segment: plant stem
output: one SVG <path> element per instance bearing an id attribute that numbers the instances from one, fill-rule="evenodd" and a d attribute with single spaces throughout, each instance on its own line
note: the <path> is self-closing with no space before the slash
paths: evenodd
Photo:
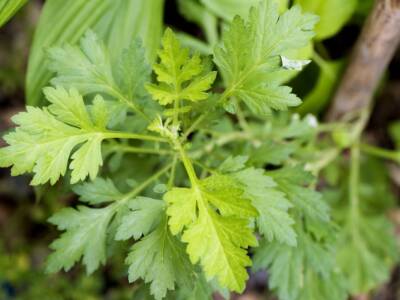
<path id="1" fill-rule="evenodd" d="M 117 98 L 121 100 L 129 107 L 135 112 L 142 116 L 143 118 L 149 122 L 151 122 L 151 119 L 141 110 L 133 103 L 130 101 L 122 94 L 117 90 L 113 88 L 112 87 L 111 92 L 116 98 Z"/>
<path id="2" fill-rule="evenodd" d="M 208 114 L 208 112 L 205 112 L 199 116 L 192 124 L 184 133 L 182 137 L 182 140 L 185 141 L 190 134 L 195 130 L 196 130 L 198 125 L 205 119 Z M 227 99 L 232 91 L 233 90 L 225 90 L 222 94 L 218 101 L 220 104 Z"/>
<path id="3" fill-rule="evenodd" d="M 119 132 L 115 132 L 109 131 L 102 133 L 102 134 L 104 138 L 108 138 L 110 139 L 114 138 L 131 139 L 145 140 L 149 141 L 162 142 L 168 142 L 168 140 L 164 138 L 156 136 L 148 135 L 137 134 L 131 133 Z"/>
<path id="4" fill-rule="evenodd" d="M 192 186 L 196 186 L 198 181 L 198 179 L 191 161 L 187 155 L 187 154 L 180 143 L 178 144 L 176 144 L 180 154 L 181 158 L 182 161 Z"/>
<path id="5" fill-rule="evenodd" d="M 178 155 L 174 155 L 173 159 L 172 166 L 170 174 L 170 179 L 169 177 L 168 186 L 170 190 L 174 184 L 176 168 L 178 157 Z"/>
<path id="6" fill-rule="evenodd" d="M 153 182 L 163 175 L 165 173 L 172 167 L 172 163 L 169 164 L 148 178 L 138 186 L 131 191 L 124 195 L 120 202 L 125 202 L 132 198 L 136 196 L 140 193 Z"/>
<path id="7" fill-rule="evenodd" d="M 394 160 L 392 161 L 400 162 L 400 153 L 397 151 L 393 151 L 381 148 L 373 145 L 365 144 L 360 144 L 360 150 L 370 155 L 385 159 Z"/>
<path id="8" fill-rule="evenodd" d="M 152 154 L 161 155 L 170 155 L 174 153 L 170 150 L 160 149 L 146 148 L 130 146 L 128 145 L 115 145 L 109 148 L 110 153 L 111 152 L 115 152 L 134 153 Z"/>
<path id="9" fill-rule="evenodd" d="M 350 166 L 349 187 L 350 208 L 351 220 L 356 222 L 358 218 L 359 208 L 359 191 L 360 169 L 360 148 L 358 144 L 354 144 L 351 148 L 351 162 Z"/>

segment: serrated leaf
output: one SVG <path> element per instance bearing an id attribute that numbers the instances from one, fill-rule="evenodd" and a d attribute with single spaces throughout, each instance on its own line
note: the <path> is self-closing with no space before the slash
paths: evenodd
<path id="1" fill-rule="evenodd" d="M 35 33 L 32 47 L 30 51 L 26 81 L 27 103 L 32 106 L 43 104 L 42 95 L 42 88 L 47 85 L 52 76 L 51 72 L 47 69 L 48 64 L 44 63 L 46 59 L 46 50 L 52 47 L 59 46 L 65 43 L 75 44 L 88 29 L 94 26 L 108 14 L 113 14 L 115 10 L 117 1 L 101 0 L 88 1 L 84 0 L 78 0 L 71 2 L 67 2 L 62 0 L 45 1 L 42 11 Z M 49 28 L 53 30 L 49 34 Z M 62 30 L 67 27 L 69 30 Z M 74 22 L 70 21 L 74 18 Z"/>
<path id="2" fill-rule="evenodd" d="M 210 72 L 204 74 L 202 61 L 198 53 L 190 57 L 189 50 L 181 47 L 178 40 L 171 29 L 167 28 L 162 41 L 163 49 L 159 51 L 160 63 L 154 65 L 153 68 L 157 76 L 158 84 L 150 84 L 146 85 L 148 92 L 162 105 L 167 105 L 179 100 L 197 101 L 206 99 L 208 97 L 207 90 L 210 88 L 216 77 L 216 72 Z"/>
<path id="3" fill-rule="evenodd" d="M 259 6 L 250 10 L 248 22 L 243 21 L 239 16 L 235 17 L 229 29 L 224 33 L 222 45 L 215 50 L 214 58 L 223 75 L 227 85 L 226 96 L 235 96 L 244 101 L 255 114 L 268 114 L 271 109 L 283 110 L 290 106 L 300 105 L 300 100 L 292 93 L 290 87 L 280 86 L 273 82 L 268 83 L 272 77 L 271 73 L 281 70 L 279 55 L 283 55 L 285 51 L 304 47 L 313 36 L 312 29 L 317 20 L 314 16 L 307 14 L 302 14 L 299 7 L 294 7 L 279 16 L 277 4 L 273 1 L 262 1 Z"/>
<path id="4" fill-rule="evenodd" d="M 71 179 L 72 184 L 89 176 L 92 180 L 97 176 L 98 170 L 102 164 L 101 145 L 105 130 L 103 120 L 98 124 L 99 116 L 95 114 L 91 117 L 83 102 L 82 96 L 74 89 L 67 91 L 62 88 L 46 88 L 44 91 L 51 104 L 48 108 L 41 109 L 28 106 L 26 112 L 20 113 L 13 117 L 13 122 L 18 125 L 15 131 L 8 134 L 3 138 L 10 146 L 0 149 L 0 167 L 7 167 L 12 166 L 12 172 L 14 176 L 33 171 L 34 175 L 31 184 L 36 185 L 42 184 L 48 181 L 53 184 L 66 173 L 70 156 L 72 160 L 68 167 L 72 170 Z M 101 105 L 102 98 L 98 96 L 96 105 Z"/>
<path id="5" fill-rule="evenodd" d="M 103 43 L 94 32 L 89 30 L 85 34 L 80 41 L 80 47 L 68 45 L 61 47 L 57 47 L 49 49 L 49 56 L 50 60 L 49 69 L 58 75 L 51 80 L 52 85 L 59 85 L 68 88 L 72 87 L 77 89 L 83 94 L 104 92 L 115 95 L 116 84 L 113 77 L 110 59 L 107 51 Z"/>
<path id="6" fill-rule="evenodd" d="M 115 186 L 112 180 L 108 178 L 106 179 L 98 177 L 93 181 L 84 183 L 73 187 L 73 191 L 80 196 L 79 201 L 86 202 L 92 205 L 100 204 L 114 201 L 121 198 L 122 194 Z"/>
<path id="7" fill-rule="evenodd" d="M 95 209 L 82 206 L 79 206 L 77 210 L 71 208 L 67 208 L 62 210 L 49 219 L 52 224 L 57 225 L 59 230 L 66 230 L 59 239 L 55 240 L 49 247 L 55 251 L 47 258 L 46 270 L 50 273 L 53 273 L 63 269 L 67 271 L 77 262 L 83 257 L 83 263 L 86 267 L 87 273 L 89 274 L 95 271 L 100 265 L 105 263 L 106 257 L 106 235 L 108 225 L 114 213 L 113 207 L 108 207 L 99 209 Z"/>
<path id="8" fill-rule="evenodd" d="M 338 238 L 337 262 L 345 275 L 348 283 L 348 287 L 351 294 L 357 294 L 366 293 L 389 279 L 392 266 L 399 258 L 398 247 L 395 238 L 392 224 L 382 216 L 376 217 L 369 217 L 361 216 L 354 220 L 354 216 L 350 216 L 347 220 Z"/>
<path id="9" fill-rule="evenodd" d="M 162 299 L 166 294 L 168 290 L 173 290 L 176 284 L 190 284 L 190 278 L 193 272 L 193 268 L 185 252 L 184 247 L 177 238 L 169 232 L 165 216 L 160 222 L 156 229 L 133 246 L 125 262 L 129 265 L 129 281 L 134 282 L 140 277 L 147 283 L 151 282 L 150 286 L 151 294 L 157 299 Z"/>
<path id="10" fill-rule="evenodd" d="M 251 199 L 253 205 L 258 211 L 257 223 L 261 233 L 265 236 L 268 241 L 278 240 L 278 242 L 285 243 L 291 246 L 296 246 L 296 233 L 292 227 L 294 221 L 287 211 L 292 205 L 286 198 L 284 193 L 278 191 L 274 188 L 276 184 L 271 177 L 265 175 L 264 170 L 260 169 L 249 168 L 233 174 L 231 175 L 240 182 L 245 188 L 245 193 L 248 198 Z"/>
<path id="11" fill-rule="evenodd" d="M 330 220 L 329 212 L 329 208 L 322 198 L 321 194 L 313 189 L 308 187 L 307 186 L 313 178 L 311 174 L 303 170 L 301 166 L 285 168 L 267 173 L 277 182 L 279 189 L 283 191 L 294 206 L 308 217 L 315 220 L 319 220 L 326 222 Z"/>
<path id="12" fill-rule="evenodd" d="M 187 251 L 193 264 L 200 261 L 208 278 L 216 277 L 221 285 L 228 288 L 239 292 L 243 290 L 245 281 L 248 277 L 245 267 L 252 263 L 244 250 L 250 246 L 255 246 L 257 242 L 249 227 L 249 218 L 257 215 L 257 211 L 244 196 L 236 181 L 224 175 L 214 175 L 198 182 L 198 185 L 191 188 L 174 188 L 163 197 L 168 204 L 167 212 L 171 229 L 174 234 L 183 231 L 182 240 L 188 244 Z M 218 208 L 216 212 L 213 207 Z"/>
<path id="13" fill-rule="evenodd" d="M 249 158 L 246 156 L 230 156 L 218 167 L 219 171 L 223 173 L 228 173 L 238 171 L 245 168 L 245 165 Z"/>
<path id="14" fill-rule="evenodd" d="M 315 29 L 316 35 L 316 39 L 323 40 L 333 36 L 341 30 L 345 24 L 349 21 L 356 9 L 359 1 L 355 0 L 296 0 L 295 3 L 300 4 L 305 11 L 311 12 L 320 16 L 320 22 L 317 23 Z"/>
<path id="15" fill-rule="evenodd" d="M 28 105 L 42 105 L 42 88 L 47 85 L 52 75 L 47 69 L 47 63 L 43 63 L 46 59 L 46 50 L 52 47 L 58 47 L 67 43 L 75 44 L 90 27 L 104 40 L 109 50 L 114 64 L 119 56 L 122 50 L 129 46 L 131 40 L 138 38 L 142 40 L 146 50 L 146 57 L 150 63 L 154 60 L 162 32 L 162 23 L 164 0 L 150 0 L 146 1 L 138 0 L 127 1 L 123 0 L 74 0 L 73 2 L 61 0 L 54 0 L 45 2 L 34 37 L 33 44 L 31 48 L 26 81 L 27 101 Z M 53 28 L 50 34 L 48 28 Z"/>
<path id="16" fill-rule="evenodd" d="M 321 242 L 314 240 L 310 234 L 305 232 L 301 228 L 297 228 L 298 242 L 297 247 L 292 247 L 275 242 L 269 243 L 265 241 L 255 250 L 254 261 L 254 269 L 268 268 L 270 276 L 269 281 L 269 286 L 276 292 L 280 299 L 285 300 L 296 300 L 300 299 L 315 300 L 321 299 L 322 295 L 317 298 L 304 298 L 309 289 L 322 285 L 322 281 L 326 281 L 330 277 L 336 276 L 333 269 L 333 255 L 330 251 L 329 246 Z M 331 286 L 331 288 L 337 291 L 341 295 L 346 296 L 345 289 L 341 281 L 337 279 L 337 286 Z M 334 299 L 327 295 L 327 299 Z"/>
<path id="17" fill-rule="evenodd" d="M 146 235 L 153 230 L 155 226 L 159 223 L 160 219 L 163 215 L 165 204 L 163 201 L 157 200 L 151 198 L 143 197 L 138 197 L 138 198 L 131 200 L 128 205 L 131 211 L 122 218 L 120 226 L 118 227 L 115 239 L 118 240 L 126 240 L 132 237 L 137 240 L 142 236 Z"/>
<path id="18" fill-rule="evenodd" d="M 119 60 L 116 75 L 117 81 L 120 88 L 124 95 L 127 95 L 130 100 L 138 99 L 143 98 L 147 95 L 147 93 L 144 87 L 144 84 L 150 81 L 151 70 L 150 66 L 146 63 L 145 53 L 144 49 L 140 40 L 134 40 L 127 49 L 123 50 Z"/>

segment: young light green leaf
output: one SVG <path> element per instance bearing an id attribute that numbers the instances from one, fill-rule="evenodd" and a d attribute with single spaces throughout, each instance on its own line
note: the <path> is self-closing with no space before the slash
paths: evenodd
<path id="1" fill-rule="evenodd" d="M 48 258 L 46 267 L 48 272 L 53 273 L 63 269 L 67 272 L 77 262 L 83 257 L 83 264 L 86 265 L 86 269 L 88 274 L 92 273 L 98 268 L 100 264 L 104 264 L 106 259 L 106 235 L 108 225 L 114 213 L 113 207 L 108 207 L 99 209 L 95 209 L 82 206 L 79 206 L 77 210 L 70 208 L 65 208 L 58 213 L 51 217 L 49 221 L 53 224 L 57 225 L 59 230 L 67 230 L 62 234 L 60 238 L 53 242 L 50 246 L 54 251 Z"/>
<path id="2" fill-rule="evenodd" d="M 128 205 L 131 211 L 122 218 L 121 224 L 118 228 L 116 235 L 116 240 L 126 240 L 132 237 L 137 240 L 143 235 L 144 236 L 151 232 L 158 223 L 163 215 L 165 207 L 165 203 L 163 201 L 157 200 L 151 198 L 143 197 L 138 197 L 138 198 L 131 200 Z"/>
<path id="3" fill-rule="evenodd" d="M 302 14 L 298 6 L 292 8 L 279 17 L 277 4 L 273 1 L 262 1 L 259 6 L 251 9 L 247 23 L 237 16 L 233 21 L 229 29 L 224 33 L 222 45 L 215 50 L 214 60 L 220 69 L 227 84 L 226 100 L 232 95 L 244 101 L 254 113 L 261 114 L 269 113 L 271 109 L 283 110 L 290 106 L 300 105 L 300 100 L 292 93 L 290 87 L 280 86 L 270 80 L 274 71 L 281 70 L 279 55 L 283 55 L 286 50 L 300 48 L 306 45 L 313 36 L 312 29 L 318 18 L 308 14 Z"/>
<path id="4" fill-rule="evenodd" d="M 191 56 L 189 54 L 189 49 L 181 48 L 179 42 L 171 29 L 167 28 L 162 41 L 163 49 L 159 51 L 160 63 L 153 66 L 154 70 L 157 75 L 158 85 L 154 84 L 150 84 L 146 85 L 147 90 L 152 94 L 153 98 L 163 105 L 174 103 L 176 101 L 184 100 L 197 101 L 206 99 L 208 97 L 207 90 L 210 88 L 216 77 L 216 72 L 204 73 L 202 61 L 198 54 Z"/>
<path id="5" fill-rule="evenodd" d="M 102 164 L 101 145 L 106 130 L 98 109 L 92 109 L 92 117 L 85 106 L 81 95 L 74 89 L 67 91 L 62 88 L 47 88 L 44 92 L 51 104 L 48 108 L 41 109 L 27 106 L 27 112 L 18 113 L 12 121 L 19 126 L 15 131 L 8 134 L 3 138 L 10 146 L 0 149 L 0 167 L 7 167 L 12 166 L 12 175 L 18 175 L 32 171 L 34 175 L 31 185 L 38 185 L 49 181 L 53 185 L 61 176 L 65 176 L 70 156 L 72 161 L 69 167 L 72 171 L 71 178 L 71 184 L 85 179 L 88 175 L 92 180 L 97 176 L 98 170 Z M 100 96 L 94 106 L 100 105 L 104 102 Z"/>
<path id="6" fill-rule="evenodd" d="M 192 266 L 185 252 L 184 247 L 177 238 L 169 232 L 166 219 L 164 216 L 154 231 L 147 235 L 140 241 L 134 244 L 125 262 L 129 265 L 129 281 L 133 282 L 141 278 L 147 283 L 151 282 L 150 288 L 152 294 L 157 300 L 164 298 L 168 290 L 173 290 L 176 284 L 183 285 L 190 285 L 190 279 L 194 271 Z"/>
<path id="7" fill-rule="evenodd" d="M 243 192 L 238 186 L 236 181 L 227 176 L 221 175 L 214 175 L 198 182 L 198 185 L 191 188 L 174 188 L 165 195 L 164 199 L 168 204 L 167 213 L 169 217 L 169 224 L 173 235 L 183 231 L 182 240 L 188 244 L 187 251 L 193 264 L 200 261 L 208 278 L 216 277 L 221 285 L 235 291 L 240 292 L 244 289 L 245 281 L 248 277 L 245 267 L 252 263 L 246 253 L 246 248 L 257 245 L 257 242 L 249 226 L 250 218 L 256 216 L 257 212 L 248 199 L 244 198 Z M 217 207 L 218 212 L 213 209 Z"/>

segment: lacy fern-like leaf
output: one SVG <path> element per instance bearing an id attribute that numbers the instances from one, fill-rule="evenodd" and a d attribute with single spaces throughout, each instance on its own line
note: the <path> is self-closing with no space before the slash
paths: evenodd
<path id="1" fill-rule="evenodd" d="M 93 31 L 87 31 L 80 42 L 80 48 L 75 46 L 67 45 L 62 48 L 52 48 L 49 50 L 50 64 L 50 70 L 56 72 L 58 75 L 51 80 L 52 85 L 61 86 L 67 88 L 73 88 L 77 89 L 83 94 L 93 93 L 97 92 L 112 93 L 116 87 L 115 81 L 113 77 L 111 63 L 106 49 L 101 41 L 97 37 Z"/>
<path id="2" fill-rule="evenodd" d="M 247 23 L 239 16 L 235 17 L 229 29 L 224 33 L 222 45 L 215 50 L 215 61 L 223 74 L 227 87 L 226 96 L 234 96 L 244 101 L 253 112 L 259 114 L 269 113 L 271 108 L 281 110 L 300 104 L 300 99 L 291 93 L 291 88 L 284 86 L 280 86 L 274 83 L 274 72 L 281 69 L 280 56 L 287 50 L 300 48 L 306 45 L 313 35 L 312 29 L 317 20 L 315 16 L 308 14 L 302 14 L 298 5 L 292 8 L 280 16 L 275 1 L 262 1 L 258 7 L 252 7 Z"/>
<path id="3" fill-rule="evenodd" d="M 53 185 L 61 176 L 65 175 L 70 157 L 72 161 L 68 167 L 72 170 L 71 177 L 71 183 L 83 180 L 88 176 L 93 179 L 96 177 L 99 168 L 102 164 L 101 145 L 106 130 L 105 127 L 108 120 L 107 110 L 105 108 L 104 100 L 98 95 L 95 100 L 90 113 L 84 103 L 81 95 L 74 89 L 67 91 L 62 88 L 46 88 L 44 92 L 51 105 L 47 108 L 27 107 L 27 111 L 20 113 L 13 118 L 13 122 L 19 126 L 14 132 L 8 134 L 3 138 L 10 146 L 0 149 L 0 166 L 5 167 L 13 166 L 11 174 L 16 175 L 31 172 L 35 174 L 31 183 L 35 185 L 42 184 L 48 181 Z"/>
<path id="4" fill-rule="evenodd" d="M 246 254 L 246 248 L 258 244 L 249 226 L 250 218 L 258 214 L 248 199 L 244 198 L 243 192 L 234 180 L 225 175 L 214 175 L 201 181 L 195 186 L 191 188 L 174 188 L 166 194 L 164 198 L 168 204 L 167 213 L 169 217 L 169 224 L 173 235 L 183 231 L 182 240 L 188 244 L 187 251 L 193 263 L 201 262 L 207 276 L 212 277 L 216 276 L 221 285 L 235 291 L 240 292 L 244 289 L 245 281 L 248 277 L 245 267 L 250 265 L 251 261 Z"/>
<path id="5" fill-rule="evenodd" d="M 157 75 L 158 85 L 152 84 L 146 85 L 147 89 L 158 102 L 163 105 L 174 103 L 176 101 L 184 100 L 197 101 L 206 99 L 208 97 L 207 90 L 210 88 L 216 77 L 216 72 L 204 73 L 202 62 L 200 56 L 196 54 L 192 56 L 189 55 L 189 49 L 181 47 L 177 39 L 171 29 L 167 28 L 162 41 L 163 49 L 159 51 L 160 63 L 153 66 L 154 70 Z"/>
<path id="6" fill-rule="evenodd" d="M 118 228 L 116 235 L 116 240 L 126 240 L 132 237 L 135 239 L 139 239 L 142 235 L 146 235 L 153 230 L 155 225 L 159 222 L 159 218 L 164 214 L 165 204 L 164 202 L 159 200 L 155 200 L 151 198 L 143 197 L 138 197 L 128 205 L 131 211 L 122 218 L 121 224 Z"/>
<path id="7" fill-rule="evenodd" d="M 285 243 L 291 246 L 296 246 L 296 233 L 292 227 L 294 221 L 287 210 L 293 205 L 286 199 L 285 194 L 276 189 L 277 185 L 271 177 L 266 175 L 264 169 L 244 168 L 248 158 L 244 156 L 228 157 L 220 166 L 219 170 L 228 174 L 242 185 L 247 198 L 251 200 L 252 205 L 256 208 L 259 214 L 256 219 L 260 232 L 266 237 L 268 241 L 276 240 L 282 243 Z"/>
<path id="8" fill-rule="evenodd" d="M 329 208 L 322 198 L 322 195 L 316 191 L 307 187 L 314 179 L 312 175 L 304 170 L 301 166 L 289 167 L 267 173 L 278 183 L 279 189 L 284 192 L 292 203 L 297 208 L 306 216 L 312 219 L 325 222 L 329 221 Z"/>
<path id="9" fill-rule="evenodd" d="M 50 69 L 58 74 L 51 82 L 53 85 L 77 89 L 84 95 L 91 93 L 104 93 L 109 95 L 127 107 L 133 109 L 133 111 L 141 113 L 140 101 L 147 95 L 143 85 L 150 80 L 151 68 L 146 62 L 144 50 L 141 43 L 137 40 L 133 40 L 130 46 L 122 52 L 121 56 L 115 66 L 111 63 L 108 52 L 101 41 L 100 42 L 95 33 L 89 30 L 82 38 L 80 42 L 80 47 L 68 45 L 62 48 L 58 47 L 49 50 L 50 62 Z M 112 101 L 110 109 L 116 108 Z"/>
<path id="10" fill-rule="evenodd" d="M 58 229 L 67 231 L 61 235 L 61 237 L 55 241 L 49 246 L 55 251 L 48 257 L 47 264 L 47 271 L 53 273 L 63 269 L 67 272 L 83 255 L 83 261 L 89 274 L 96 270 L 100 264 L 104 264 L 106 259 L 106 237 L 108 225 L 114 213 L 113 207 L 96 209 L 80 206 L 77 210 L 70 208 L 64 209 L 50 218 L 50 222 L 58 226 Z"/>
<path id="11" fill-rule="evenodd" d="M 164 205 L 162 201 L 145 198 L 141 198 L 132 202 L 131 208 L 133 211 L 125 217 L 119 230 L 120 237 L 125 237 L 131 235 L 138 237 L 142 234 L 150 233 L 141 240 L 134 244 L 126 260 L 129 265 L 129 281 L 133 282 L 141 277 L 146 283 L 151 282 L 150 286 L 151 292 L 156 299 L 162 299 L 166 294 L 168 290 L 173 290 L 176 283 L 189 286 L 191 277 L 193 272 L 193 268 L 185 252 L 184 247 L 178 239 L 172 235 L 168 229 L 167 220 L 165 215 L 160 217 L 160 213 L 154 213 L 153 208 L 158 212 Z M 142 228 L 138 228 L 133 231 L 127 227 L 138 225 Z M 133 223 L 131 219 L 138 221 Z M 145 223 L 140 225 L 141 221 Z"/>
<path id="12" fill-rule="evenodd" d="M 240 182 L 245 188 L 245 192 L 248 198 L 251 199 L 253 206 L 258 210 L 259 214 L 257 218 L 257 223 L 261 233 L 270 241 L 275 240 L 282 243 L 285 243 L 291 246 L 296 246 L 296 233 L 292 227 L 294 221 L 287 211 L 293 205 L 286 199 L 285 194 L 275 189 L 277 185 L 271 177 L 265 175 L 264 170 L 260 169 L 248 168 L 233 174 L 232 176 Z"/>
<path id="13" fill-rule="evenodd" d="M 330 248 L 321 241 L 315 240 L 309 233 L 305 232 L 300 228 L 297 228 L 298 242 L 297 247 L 292 247 L 275 242 L 269 243 L 265 241 L 261 243 L 260 247 L 255 251 L 254 264 L 254 269 L 267 268 L 270 274 L 269 282 L 269 286 L 277 292 L 279 299 L 286 300 L 316 300 L 320 299 L 339 300 L 345 300 L 347 296 L 343 279 L 334 269 L 334 256 Z M 322 282 L 330 280 L 335 281 L 335 290 L 334 292 L 329 289 L 329 284 L 325 286 Z"/>

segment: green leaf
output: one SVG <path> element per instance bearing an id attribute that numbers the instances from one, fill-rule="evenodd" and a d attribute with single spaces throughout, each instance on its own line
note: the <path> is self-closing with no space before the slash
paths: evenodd
<path id="1" fill-rule="evenodd" d="M 293 206 L 286 198 L 284 193 L 278 191 L 274 188 L 276 184 L 271 177 L 265 175 L 264 170 L 260 169 L 248 168 L 233 174 L 232 176 L 240 182 L 245 188 L 245 195 L 251 200 L 253 205 L 258 211 L 257 223 L 261 233 L 265 236 L 268 241 L 276 240 L 281 243 L 285 243 L 291 246 L 296 246 L 296 234 L 292 227 L 294 220 L 289 216 L 288 209 Z"/>
<path id="2" fill-rule="evenodd" d="M 234 172 L 241 170 L 245 168 L 245 165 L 248 160 L 248 157 L 246 156 L 229 156 L 219 167 L 219 171 L 223 173 L 227 173 Z"/>
<path id="3" fill-rule="evenodd" d="M 145 52 L 140 40 L 134 40 L 127 49 L 123 51 L 119 60 L 116 75 L 117 80 L 118 84 L 121 89 L 122 93 L 125 95 L 132 101 L 135 99 L 141 99 L 145 97 L 147 93 L 144 87 L 145 83 L 150 82 L 151 69 L 149 65 L 146 63 Z"/>
<path id="4" fill-rule="evenodd" d="M 320 17 L 320 21 L 316 24 L 315 29 L 316 35 L 316 39 L 323 40 L 333 36 L 341 30 L 344 25 L 348 22 L 355 11 L 356 10 L 358 1 L 356 0 L 296 0 L 296 3 L 301 5 L 301 6 L 305 11 L 313 13 Z"/>
<path id="5" fill-rule="evenodd" d="M 114 213 L 113 207 L 108 207 L 99 209 L 95 209 L 82 206 L 79 206 L 77 210 L 70 208 L 66 208 L 62 210 L 49 219 L 52 224 L 57 225 L 58 229 L 67 231 L 60 236 L 60 238 L 53 242 L 49 247 L 55 251 L 48 257 L 46 268 L 47 272 L 53 273 L 63 269 L 67 271 L 71 269 L 73 265 L 83 257 L 83 263 L 86 267 L 87 273 L 89 274 L 95 271 L 100 265 L 105 263 L 106 259 L 106 235 L 108 225 Z"/>
<path id="6" fill-rule="evenodd" d="M 143 197 L 139 197 L 132 200 L 129 203 L 130 212 L 123 217 L 121 221 L 121 224 L 118 228 L 116 235 L 116 240 L 126 240 L 132 237 L 137 240 L 142 236 L 145 236 L 154 229 L 155 226 L 159 223 L 160 219 L 164 212 L 165 207 L 165 203 L 163 201 L 157 200 L 151 198 Z"/>
<path id="7" fill-rule="evenodd" d="M 113 95 L 117 95 L 116 86 L 112 73 L 111 62 L 109 58 L 108 52 L 103 44 L 94 32 L 89 30 L 85 34 L 80 41 L 80 48 L 76 46 L 67 45 L 63 47 L 57 47 L 49 49 L 49 56 L 50 60 L 49 69 L 58 75 L 51 80 L 52 85 L 68 88 L 73 87 L 77 89 L 83 94 L 104 92 Z"/>
<path id="8" fill-rule="evenodd" d="M 208 95 L 206 91 L 210 88 L 216 77 L 216 72 L 203 73 L 203 68 L 202 61 L 199 55 L 189 56 L 189 50 L 180 46 L 179 42 L 171 29 L 167 28 L 162 41 L 163 49 L 159 51 L 160 63 L 153 66 L 159 84 L 150 84 L 146 85 L 147 90 L 152 94 L 153 98 L 163 105 L 171 104 L 179 100 L 184 100 L 197 101 L 206 99 Z"/>
<path id="9" fill-rule="evenodd" d="M 255 250 L 254 261 L 254 269 L 268 269 L 270 276 L 268 281 L 270 288 L 274 289 L 281 300 L 293 300 L 302 299 L 306 300 L 331 299 L 338 299 L 342 300 L 346 299 L 346 294 L 342 283 L 338 279 L 334 282 L 330 282 L 330 290 L 326 290 L 315 298 L 304 298 L 304 293 L 306 296 L 310 289 L 323 286 L 322 282 L 336 276 L 334 270 L 334 263 L 333 254 L 330 247 L 321 241 L 314 240 L 310 234 L 305 232 L 298 227 L 296 231 L 298 238 L 298 242 L 297 247 L 292 247 L 275 242 L 270 243 L 263 241 L 260 246 Z M 328 294 L 331 289 L 337 294 L 344 295 L 339 298 L 334 298 Z M 339 285 L 332 285 L 335 283 Z"/>
<path id="10" fill-rule="evenodd" d="M 115 5 L 118 1 L 102 0 L 87 1 L 85 0 L 77 0 L 72 2 L 61 0 L 53 0 L 45 2 L 35 33 L 32 47 L 30 51 L 26 81 L 27 104 L 35 106 L 42 103 L 42 88 L 47 85 L 51 77 L 51 72 L 47 69 L 45 49 L 56 46 L 60 46 L 64 43 L 76 43 L 87 30 L 95 25 L 104 15 L 114 13 Z"/>
<path id="11" fill-rule="evenodd" d="M 160 222 L 156 229 L 146 236 L 140 241 L 134 244 L 125 262 L 129 265 L 129 281 L 134 282 L 140 277 L 147 283 L 151 282 L 151 293 L 157 299 L 162 299 L 166 294 L 168 290 L 173 290 L 176 284 L 183 285 L 190 285 L 190 279 L 193 272 L 193 268 L 185 252 L 184 247 L 177 238 L 169 232 L 165 216 Z"/>
<path id="12" fill-rule="evenodd" d="M 127 48 L 133 39 L 140 38 L 146 50 L 146 56 L 149 62 L 153 61 L 158 48 L 161 35 L 164 0 L 150 0 L 146 1 L 136 0 L 93 0 L 89 1 L 83 0 L 66 1 L 62 0 L 46 1 L 36 30 L 32 47 L 30 52 L 26 82 L 27 100 L 28 105 L 37 105 L 42 104 L 41 89 L 47 85 L 52 75 L 45 62 L 46 56 L 46 50 L 52 47 L 58 47 L 66 43 L 75 44 L 89 28 L 93 28 L 105 42 L 110 52 L 111 58 L 114 64 L 124 48 Z"/>
<path id="13" fill-rule="evenodd" d="M 95 180 L 78 185 L 73 187 L 73 191 L 80 196 L 79 200 L 88 203 L 92 205 L 102 204 L 103 203 L 115 201 L 121 198 L 123 194 L 116 188 L 112 180 L 108 178 L 104 179 L 98 176 Z"/>
<path id="14" fill-rule="evenodd" d="M 0 27 L 2 26 L 27 3 L 27 0 L 0 0 Z"/>
<path id="15" fill-rule="evenodd" d="M 168 204 L 167 213 L 171 230 L 174 235 L 183 230 L 182 241 L 188 243 L 187 251 L 193 264 L 200 261 L 208 278 L 216 276 L 221 286 L 240 292 L 244 289 L 245 282 L 248 277 L 245 267 L 250 265 L 251 261 L 246 254 L 246 248 L 257 245 L 257 241 L 249 228 L 250 218 L 256 216 L 257 212 L 248 199 L 244 198 L 243 192 L 235 180 L 223 175 L 214 175 L 198 182 L 198 185 L 191 188 L 174 188 L 165 195 L 164 199 Z"/>
<path id="16" fill-rule="evenodd" d="M 290 167 L 266 173 L 269 175 L 277 182 L 279 189 L 283 191 L 294 206 L 302 212 L 303 214 L 312 219 L 326 222 L 330 220 L 329 212 L 329 208 L 322 198 L 322 195 L 313 189 L 308 187 L 304 187 L 304 185 L 309 185 L 313 179 L 312 175 L 304 170 L 300 165 L 295 167 Z"/>
<path id="17" fill-rule="evenodd" d="M 239 0 L 200 0 L 201 3 L 209 10 L 218 16 L 224 19 L 224 21 L 231 22 L 233 18 L 237 15 L 242 16 L 240 17 L 246 18 L 251 7 L 251 6 L 255 6 L 261 2 L 258 0 L 249 0 L 245 1 Z M 288 0 L 273 0 L 278 3 L 279 7 L 279 11 L 282 12 L 286 10 L 288 6 Z"/>
<path id="18" fill-rule="evenodd" d="M 84 105 L 82 97 L 74 88 L 68 91 L 62 88 L 46 88 L 44 91 L 51 104 L 48 108 L 41 109 L 28 106 L 26 112 L 20 113 L 13 117 L 13 122 L 18 125 L 15 131 L 8 134 L 3 138 L 10 146 L 0 149 L 0 167 L 7 167 L 12 166 L 12 175 L 18 175 L 32 171 L 34 175 L 31 184 L 36 185 L 42 184 L 48 181 L 53 185 L 61 176 L 65 176 L 70 156 L 72 160 L 68 167 L 72 170 L 71 177 L 71 183 L 75 183 L 89 176 L 92 180 L 97 176 L 98 170 L 102 164 L 101 145 L 105 132 L 104 121 L 100 121 L 98 109 L 94 108 L 91 116 Z M 102 97 L 98 97 L 94 107 L 103 103 Z"/>
<path id="19" fill-rule="evenodd" d="M 224 77 L 226 84 L 226 92 L 227 97 L 234 96 L 244 101 L 255 114 L 267 114 L 272 109 L 284 110 L 288 107 L 300 104 L 300 99 L 291 93 L 291 88 L 278 85 L 279 77 L 271 82 L 270 78 L 274 78 L 273 73 L 282 70 L 280 58 L 287 50 L 298 49 L 307 45 L 313 34 L 312 29 L 317 20 L 315 16 L 307 14 L 302 14 L 298 6 L 292 8 L 279 17 L 278 8 L 274 1 L 264 1 L 256 8 L 252 8 L 247 22 L 236 16 L 229 29 L 223 34 L 223 44 L 215 50 L 214 58 Z"/>
<path id="20" fill-rule="evenodd" d="M 392 267 L 399 258 L 398 248 L 392 224 L 383 216 L 374 217 L 368 216 L 361 216 L 355 220 L 349 216 L 338 238 L 338 244 L 337 259 L 339 267 L 343 270 L 347 280 L 349 290 L 351 294 L 358 294 L 365 293 L 387 281 L 390 277 Z"/>

